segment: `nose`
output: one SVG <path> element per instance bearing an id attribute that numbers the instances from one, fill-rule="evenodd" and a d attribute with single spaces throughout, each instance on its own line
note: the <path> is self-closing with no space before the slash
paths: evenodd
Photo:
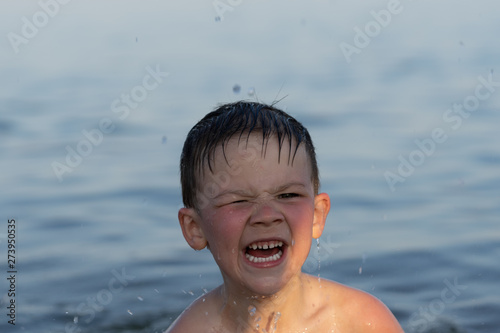
<path id="1" fill-rule="evenodd" d="M 270 225 L 284 221 L 284 217 L 280 210 L 271 202 L 262 202 L 255 205 L 253 213 L 250 222 L 251 224 L 256 225 L 260 224 L 263 225 Z"/>

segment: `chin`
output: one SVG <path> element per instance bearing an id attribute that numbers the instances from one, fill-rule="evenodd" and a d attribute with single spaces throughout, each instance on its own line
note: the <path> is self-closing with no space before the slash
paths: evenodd
<path id="1" fill-rule="evenodd" d="M 251 285 L 247 286 L 250 293 L 254 296 L 268 297 L 272 296 L 276 294 L 286 286 L 286 282 L 281 279 L 278 279 L 274 277 L 268 277 L 264 278 L 260 278 L 256 281 L 252 281 Z"/>

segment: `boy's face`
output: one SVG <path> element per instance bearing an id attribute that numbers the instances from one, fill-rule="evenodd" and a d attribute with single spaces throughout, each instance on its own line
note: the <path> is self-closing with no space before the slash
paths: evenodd
<path id="1" fill-rule="evenodd" d="M 330 205 L 329 197 L 325 193 L 315 196 L 311 176 L 310 162 L 302 144 L 299 148 L 292 164 L 288 163 L 289 147 L 286 140 L 281 150 L 280 163 L 278 163 L 279 148 L 277 139 L 272 137 L 262 149 L 262 135 L 252 134 L 247 144 L 245 134 L 239 144 L 237 137 L 230 140 L 225 150 L 228 165 L 220 147 L 216 150 L 213 173 L 206 168 L 204 175 L 200 180 L 200 189 L 213 189 L 203 206 L 199 210 L 182 208 L 179 213 L 179 217 L 185 238 L 193 248 L 200 249 L 208 245 L 222 273 L 226 287 L 235 291 L 243 288 L 253 295 L 271 295 L 282 289 L 294 275 L 298 275 L 310 249 L 312 238 L 317 238 L 321 235 Z M 260 152 L 265 149 L 265 156 Z"/>

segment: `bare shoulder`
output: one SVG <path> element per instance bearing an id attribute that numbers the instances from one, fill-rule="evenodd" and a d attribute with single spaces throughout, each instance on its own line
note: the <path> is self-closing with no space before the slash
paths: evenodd
<path id="1" fill-rule="evenodd" d="M 327 310 L 328 315 L 327 318 L 335 318 L 335 324 L 345 328 L 340 332 L 369 332 L 373 333 L 377 332 L 386 333 L 403 333 L 403 330 L 390 310 L 379 300 L 375 297 L 365 292 L 333 281 L 321 279 L 321 281 L 313 277 L 320 287 L 320 291 L 316 297 L 322 297 L 323 308 Z"/>
<path id="2" fill-rule="evenodd" d="M 214 310 L 216 309 L 214 297 L 215 290 L 196 299 L 189 307 L 185 309 L 171 325 L 165 333 L 176 333 L 197 332 L 218 333 L 219 331 L 217 327 L 220 321 Z"/>

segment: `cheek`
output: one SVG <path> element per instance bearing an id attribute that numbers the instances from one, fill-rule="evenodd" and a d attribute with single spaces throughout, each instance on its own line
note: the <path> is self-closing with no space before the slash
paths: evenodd
<path id="1" fill-rule="evenodd" d="M 239 241 L 239 237 L 243 231 L 245 223 L 244 215 L 242 212 L 234 210 L 221 208 L 220 211 L 213 215 L 206 225 L 208 229 L 206 234 L 210 241 L 217 245 L 227 244 L 231 246 Z"/>
<path id="2" fill-rule="evenodd" d="M 287 211 L 287 219 L 292 228 L 300 231 L 307 234 L 312 233 L 312 228 L 314 213 L 314 211 L 310 204 L 296 204 L 291 207 Z"/>

